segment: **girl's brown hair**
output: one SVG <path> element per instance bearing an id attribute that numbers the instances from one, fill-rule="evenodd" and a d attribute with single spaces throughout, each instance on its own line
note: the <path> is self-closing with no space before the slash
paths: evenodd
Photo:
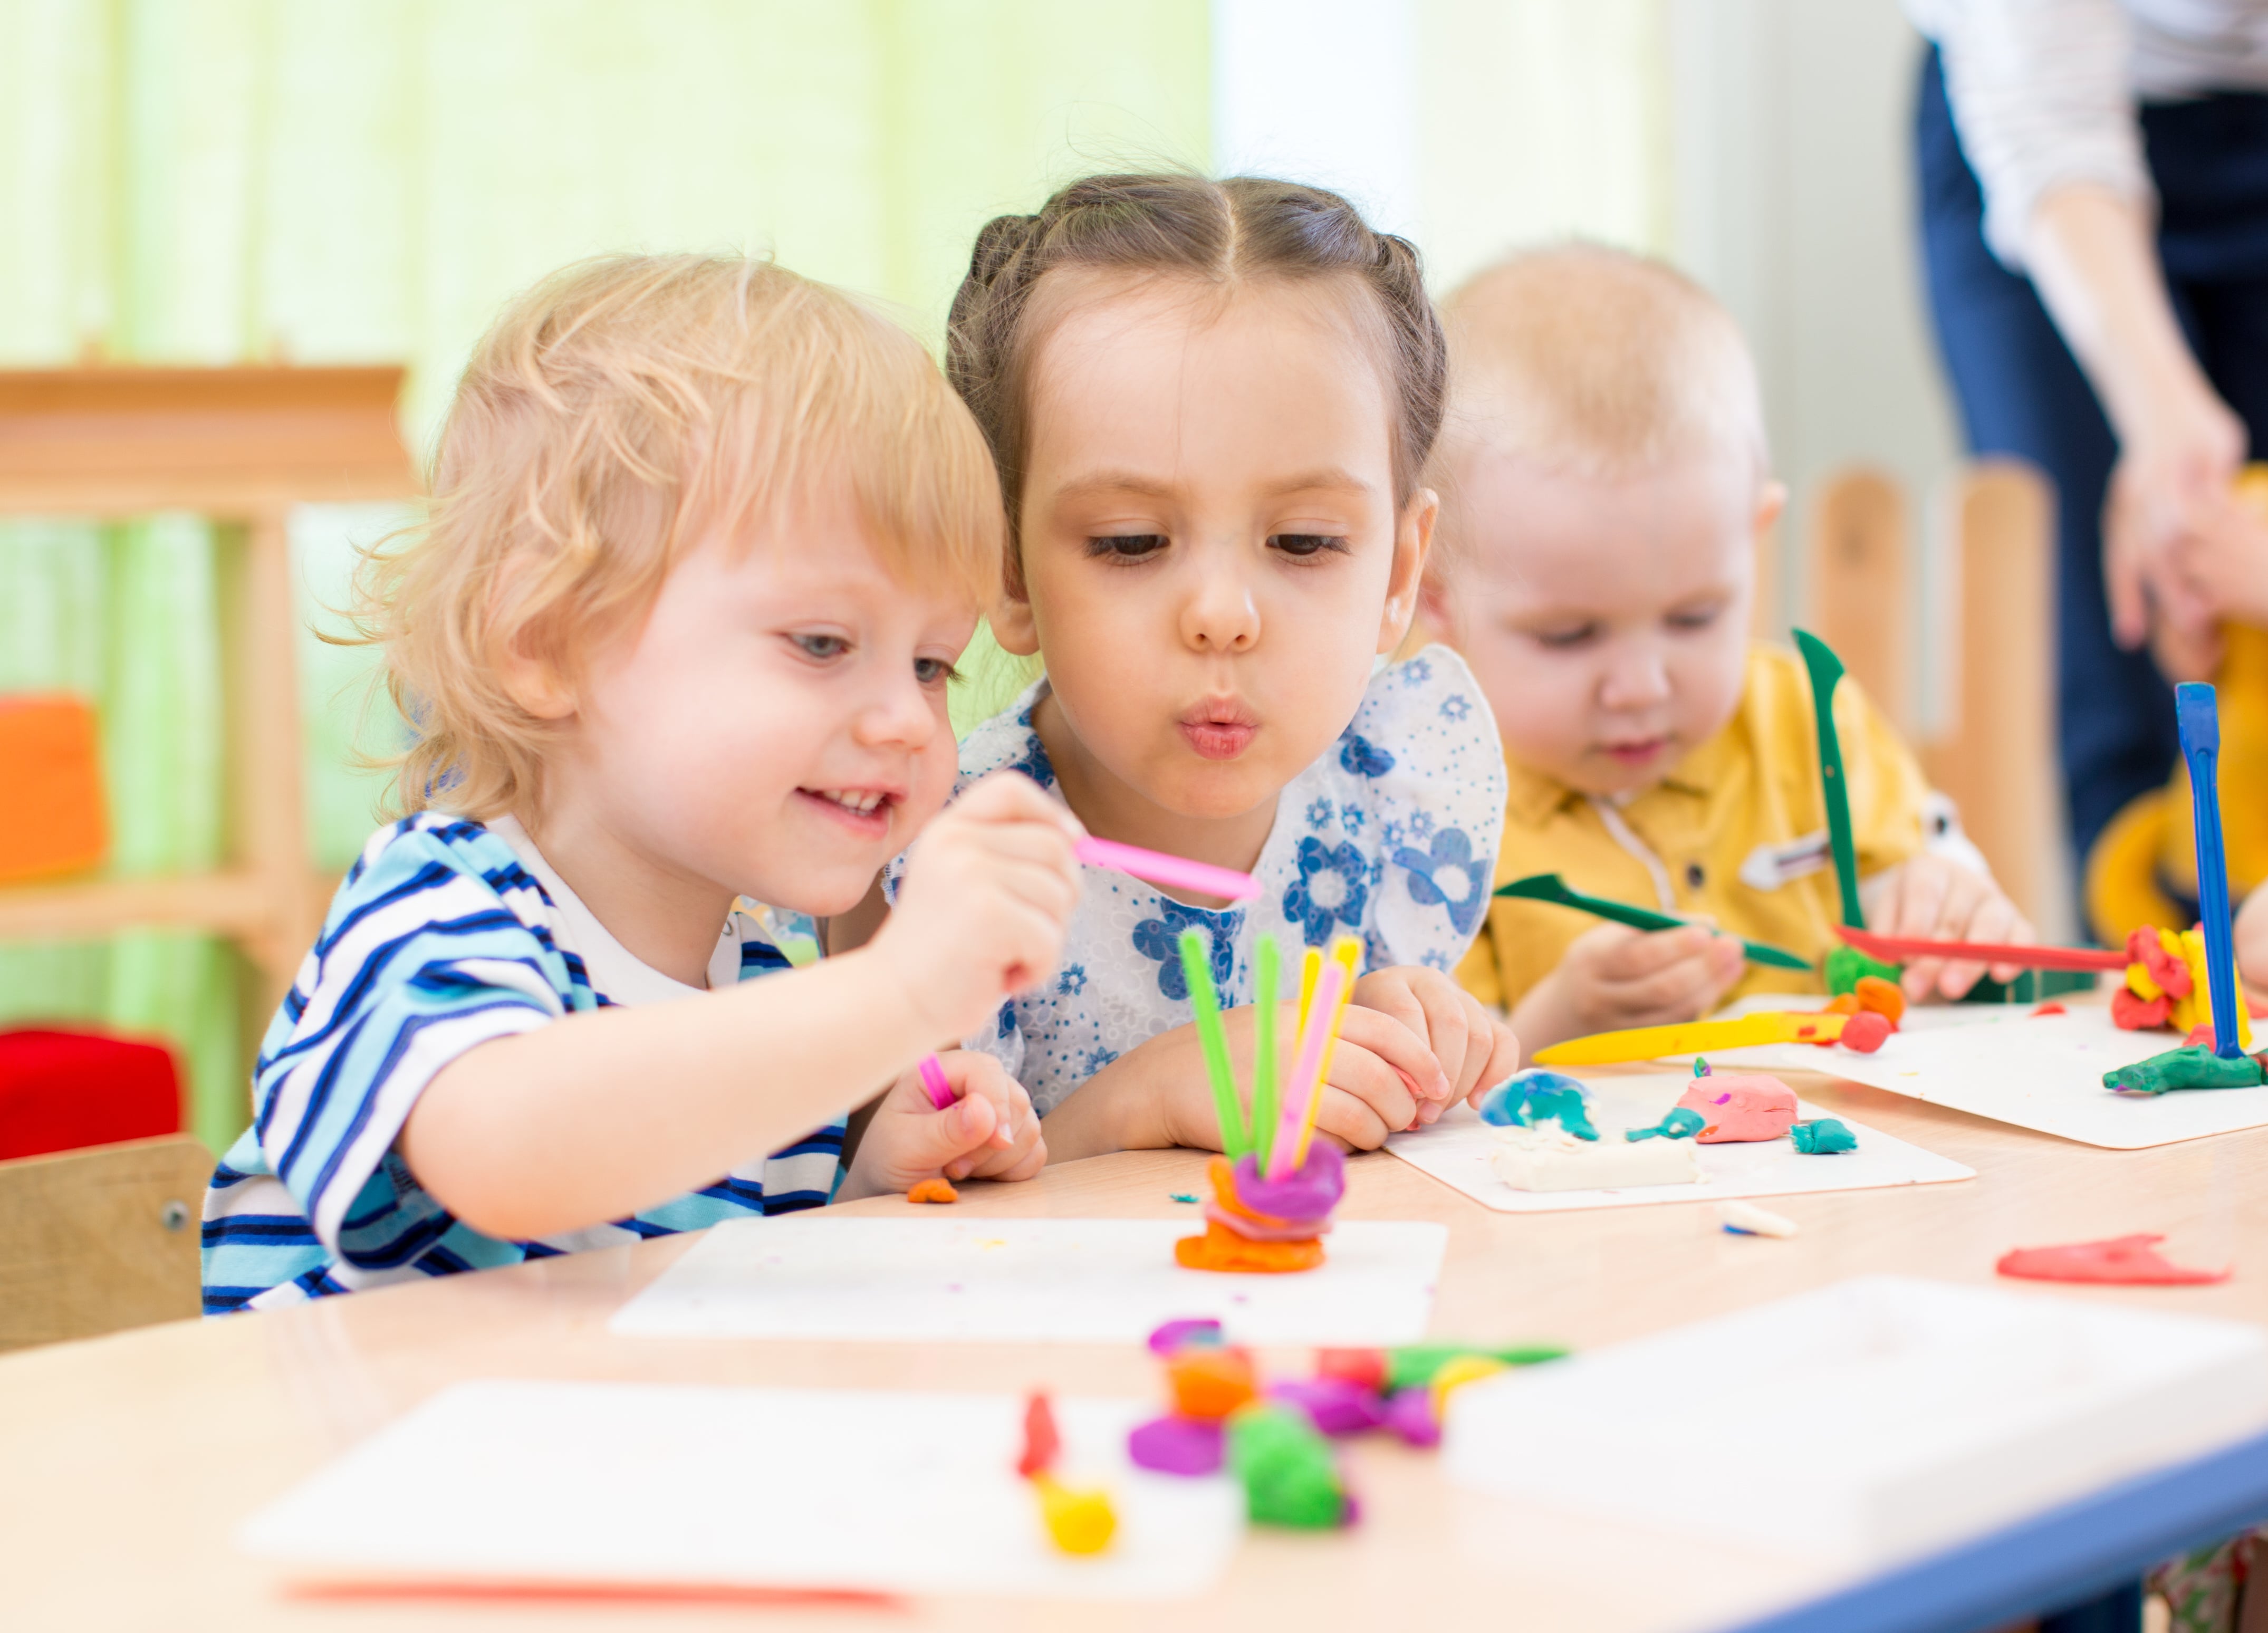
<path id="1" fill-rule="evenodd" d="M 1396 504 L 1405 504 L 1417 488 L 1445 412 L 1447 353 L 1441 324 L 1425 290 L 1420 257 L 1409 241 L 1373 230 L 1344 198 L 1321 188 L 1256 177 L 1214 180 L 1191 173 L 1094 175 L 1060 189 L 1034 215 L 997 217 L 979 232 L 968 272 L 953 304 L 948 335 L 947 373 L 985 433 L 999 474 L 1012 541 L 1018 525 L 1024 462 L 1029 445 L 1027 376 L 1040 335 L 1029 313 L 1034 291 L 1049 272 L 1063 268 L 1178 275 L 1223 287 L 1246 279 L 1351 279 L 1367 292 L 1381 321 L 1382 361 L 1395 406 L 1390 445 Z"/>

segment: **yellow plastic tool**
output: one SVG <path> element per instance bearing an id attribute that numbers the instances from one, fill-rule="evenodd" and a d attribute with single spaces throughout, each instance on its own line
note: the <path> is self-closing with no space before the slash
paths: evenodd
<path id="1" fill-rule="evenodd" d="M 1846 1016 L 1825 1011 L 1768 1011 L 1727 1020 L 1695 1022 L 1614 1031 L 1568 1041 L 1535 1052 L 1532 1063 L 1542 1066 L 1592 1065 L 1647 1060 L 1669 1056 L 1710 1053 L 1767 1044 L 1831 1042 L 1840 1037 Z"/>

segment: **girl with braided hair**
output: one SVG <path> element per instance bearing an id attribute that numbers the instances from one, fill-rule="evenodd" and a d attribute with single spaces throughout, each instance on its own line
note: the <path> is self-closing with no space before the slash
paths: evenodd
<path id="1" fill-rule="evenodd" d="M 992 628 L 1005 651 L 1044 659 L 1046 676 L 961 746 L 961 786 L 999 769 L 1020 769 L 1065 803 L 1093 834 L 1256 874 L 1262 898 L 1233 905 L 1090 868 L 1058 973 L 1008 1002 L 971 1047 L 995 1054 L 1042 1110 L 1051 1160 L 1130 1147 L 1219 1144 L 1178 946 L 1185 929 L 1206 939 L 1236 1053 L 1249 1062 L 1253 949 L 1263 932 L 1292 947 L 1359 938 L 1366 963 L 1330 1068 L 1318 1126 L 1351 1147 L 1372 1148 L 1517 1065 L 1514 1038 L 1449 978 L 1482 920 L 1504 811 L 1505 767 L 1489 706 L 1460 658 L 1438 646 L 1390 662 L 1410 628 L 1438 504 L 1419 479 L 1444 411 L 1445 343 L 1412 246 L 1372 229 L 1336 194 L 1276 180 L 1158 174 L 1094 176 L 1063 188 L 1035 215 L 999 217 L 983 228 L 952 313 L 947 371 L 987 435 L 1004 490 L 1012 541 Z"/>

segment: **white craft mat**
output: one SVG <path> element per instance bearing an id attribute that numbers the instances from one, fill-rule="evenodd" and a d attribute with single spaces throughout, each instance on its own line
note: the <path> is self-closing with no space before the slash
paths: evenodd
<path id="1" fill-rule="evenodd" d="M 1290 1275 L 1233 1275 L 1182 1269 L 1174 1262 L 1174 1242 L 1204 1231 L 1203 1215 L 1194 1207 L 1174 1220 L 988 1218 L 945 1210 L 917 1218 L 846 1217 L 817 1211 L 718 1225 L 614 1315 L 611 1330 L 627 1335 L 885 1342 L 1140 1342 L 1164 1320 L 1213 1316 L 1244 1343 L 1388 1346 L 1425 1338 L 1447 1232 L 1441 1224 L 1411 1221 L 1342 1221 L 1325 1239 L 1326 1262 L 1318 1270 Z"/>
<path id="2" fill-rule="evenodd" d="M 1881 1188 L 1970 1179 L 1974 1170 L 1845 1117 L 1839 1118 L 1859 1141 L 1856 1151 L 1819 1157 L 1798 1153 L 1790 1140 L 1693 1144 L 1702 1179 L 1697 1183 L 1535 1193 L 1515 1188 L 1498 1177 L 1489 1165 L 1500 1132 L 1461 1105 L 1429 1128 L 1390 1136 L 1386 1149 L 1423 1171 L 1497 1211 L 1530 1213 Z M 1623 1130 L 1655 1125 L 1695 1079 L 1686 1071 L 1642 1076 L 1577 1076 L 1593 1093 L 1589 1114 L 1602 1140 L 1621 1140 Z M 1800 1118 L 1835 1115 L 1799 1100 Z"/>
<path id="3" fill-rule="evenodd" d="M 1105 1485 L 1119 1520 L 1112 1546 L 1099 1556 L 1067 1557 L 1048 1541 L 1031 1487 L 1015 1474 L 1025 1403 L 1012 1395 L 749 1389 L 644 1384 L 490 1380 L 453 1386 L 355 1447 L 254 1516 L 239 1534 L 241 1548 L 313 1578 L 553 1586 L 702 1586 L 1153 1600 L 1195 1596 L 1216 1581 L 1241 1538 L 1242 1495 L 1226 1478 L 1182 1479 L 1138 1471 L 1125 1456 L 1126 1431 L 1156 1411 L 1154 1403 L 1072 1398 L 1055 1401 L 1065 1483 Z"/>
<path id="4" fill-rule="evenodd" d="M 2181 1040 L 2170 1031 L 2128 1032 L 2114 1026 L 2107 1005 L 2087 1003 L 2059 1015 L 2034 1017 L 2029 1005 L 1959 1005 L 1916 1007 L 1874 1055 L 1801 1045 L 1770 1045 L 1709 1055 L 1729 1070 L 1813 1070 L 2102 1148 L 2139 1149 L 2268 1125 L 2268 1087 L 2176 1092 L 2154 1097 L 2119 1095 L 2102 1086 L 2102 1072 L 2174 1048 Z M 1724 1013 L 1817 1007 L 1819 999 L 1778 997 L 1744 999 Z"/>

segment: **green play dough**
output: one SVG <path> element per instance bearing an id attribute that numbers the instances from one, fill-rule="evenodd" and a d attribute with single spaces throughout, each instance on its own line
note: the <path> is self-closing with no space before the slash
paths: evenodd
<path id="1" fill-rule="evenodd" d="M 1872 975 L 1896 983 L 1902 975 L 1902 967 L 1875 960 L 1846 945 L 1838 945 L 1828 953 L 1824 960 L 1824 975 L 1830 994 L 1838 996 L 1853 992 L 1859 979 Z"/>
<path id="2" fill-rule="evenodd" d="M 1392 1394 L 1407 1388 L 1429 1387 L 1439 1370 L 1450 1360 L 1473 1355 L 1499 1361 L 1509 1366 L 1522 1366 L 1561 1358 L 1570 1352 L 1565 1347 L 1541 1345 L 1494 1350 L 1473 1345 L 1429 1344 L 1401 1347 L 1388 1351 L 1387 1378 L 1381 1394 Z"/>
<path id="3" fill-rule="evenodd" d="M 2104 1087 L 2124 1092 L 2155 1095 L 2176 1090 L 2259 1086 L 2264 1079 L 2260 1062 L 2249 1055 L 2224 1059 L 2205 1045 L 2178 1048 L 2102 1074 Z"/>
<path id="4" fill-rule="evenodd" d="M 1234 1412 L 1226 1422 L 1228 1466 L 1245 1487 L 1249 1518 L 1253 1522 L 1299 1528 L 1330 1528 L 1341 1524 L 1345 1512 L 1345 1493 L 1329 1446 L 1305 1414 L 1274 1406 L 1250 1406 Z"/>
<path id="5" fill-rule="evenodd" d="M 1835 1154 L 1856 1150 L 1857 1142 L 1846 1126 L 1836 1119 L 1822 1118 L 1793 1124 L 1788 1133 L 1796 1151 L 1802 1154 Z"/>

